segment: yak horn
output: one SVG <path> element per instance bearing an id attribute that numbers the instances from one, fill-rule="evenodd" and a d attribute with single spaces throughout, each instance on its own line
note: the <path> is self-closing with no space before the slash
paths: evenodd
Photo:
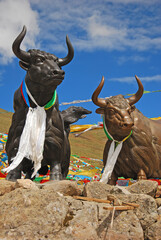
<path id="1" fill-rule="evenodd" d="M 139 88 L 137 92 L 135 92 L 137 93 L 127 99 L 130 105 L 134 105 L 137 101 L 138 102 L 141 97 L 142 97 L 144 90 L 143 86 L 139 78 L 135 75 L 135 77 L 137 81 Z"/>
<path id="2" fill-rule="evenodd" d="M 100 107 L 104 108 L 106 105 L 106 101 L 103 99 L 98 98 L 98 96 L 101 91 L 104 84 L 104 77 L 102 77 L 102 79 L 99 85 L 95 91 L 94 92 L 92 96 L 92 100 L 94 104 Z"/>
<path id="3" fill-rule="evenodd" d="M 30 53 L 27 52 L 20 49 L 20 45 L 26 34 L 27 28 L 26 30 L 26 26 L 23 26 L 23 28 L 21 32 L 17 37 L 13 43 L 12 45 L 12 49 L 14 53 L 18 58 L 24 62 L 28 63 L 30 60 Z"/>
<path id="4" fill-rule="evenodd" d="M 68 49 L 68 55 L 64 58 L 60 58 L 58 59 L 59 65 L 59 66 L 63 66 L 67 64 L 73 59 L 74 55 L 74 50 L 72 45 L 69 39 L 68 34 L 66 37 L 66 42 Z"/>

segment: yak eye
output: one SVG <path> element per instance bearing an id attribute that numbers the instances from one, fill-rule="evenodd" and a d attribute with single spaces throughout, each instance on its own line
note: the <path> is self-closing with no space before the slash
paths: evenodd
<path id="1" fill-rule="evenodd" d="M 131 106 L 131 107 L 128 111 L 130 115 L 135 109 L 135 106 Z"/>
<path id="2" fill-rule="evenodd" d="M 131 112 L 133 112 L 135 110 L 135 106 L 133 104 L 131 107 Z"/>
<path id="3" fill-rule="evenodd" d="M 36 64 L 41 63 L 45 60 L 44 59 L 40 57 L 37 57 L 35 60 L 35 62 Z"/>
<path id="4" fill-rule="evenodd" d="M 110 115 L 108 116 L 113 116 L 115 112 L 113 109 L 109 109 L 108 114 Z"/>
<path id="5" fill-rule="evenodd" d="M 113 108 L 112 110 L 111 108 L 109 111 L 110 114 L 113 114 L 114 112 Z"/>

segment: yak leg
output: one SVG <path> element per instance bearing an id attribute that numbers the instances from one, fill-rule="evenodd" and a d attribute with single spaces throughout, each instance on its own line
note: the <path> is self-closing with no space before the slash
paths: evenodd
<path id="1" fill-rule="evenodd" d="M 147 178 L 145 171 L 142 169 L 138 172 L 137 177 L 138 182 L 140 180 L 146 180 Z"/>
<path id="2" fill-rule="evenodd" d="M 16 181 L 17 179 L 21 179 L 21 171 L 22 167 L 20 163 L 17 167 L 9 172 L 6 177 L 6 180 L 12 181 Z"/>
<path id="3" fill-rule="evenodd" d="M 60 163 L 55 161 L 55 162 L 50 165 L 50 180 L 62 180 L 61 165 Z"/>
<path id="4" fill-rule="evenodd" d="M 111 177 L 108 182 L 109 185 L 116 185 L 117 179 L 118 181 L 118 177 L 114 172 L 113 170 Z"/>
<path id="5" fill-rule="evenodd" d="M 61 155 L 62 160 L 61 165 L 61 170 L 63 178 L 64 179 L 66 179 L 67 175 L 69 171 L 70 159 L 71 150 L 70 149 L 70 145 L 68 139 L 66 138 L 64 146 L 64 150 L 62 156 Z"/>

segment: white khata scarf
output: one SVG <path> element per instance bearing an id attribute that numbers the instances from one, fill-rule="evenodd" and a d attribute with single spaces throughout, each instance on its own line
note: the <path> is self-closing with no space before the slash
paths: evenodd
<path id="1" fill-rule="evenodd" d="M 32 175 L 33 178 L 41 167 L 41 162 L 43 158 L 44 142 L 45 138 L 46 124 L 46 110 L 53 106 L 55 104 L 56 98 L 56 90 L 51 100 L 43 107 L 40 107 L 35 100 L 29 91 L 25 83 L 25 81 L 23 81 L 21 85 L 21 91 L 23 98 L 25 102 L 28 106 L 29 107 L 25 123 L 22 134 L 21 134 L 19 146 L 16 156 L 11 159 L 12 162 L 9 167 L 8 167 L 3 171 L 9 172 L 17 167 L 22 161 L 25 157 L 33 161 L 34 165 L 34 171 Z M 30 105 L 28 97 L 29 96 L 31 100 L 35 103 L 36 107 L 37 108 L 31 108 Z"/>
<path id="2" fill-rule="evenodd" d="M 112 173 L 118 157 L 123 145 L 123 142 L 128 139 L 131 135 L 132 133 L 132 129 L 130 133 L 130 134 L 121 141 L 116 141 L 110 134 L 107 129 L 106 124 L 105 126 L 104 115 L 103 118 L 103 125 L 105 133 L 108 139 L 112 141 L 111 145 L 110 146 L 108 154 L 106 163 L 103 174 L 102 173 L 102 177 L 100 181 L 100 182 L 107 183 L 110 178 Z"/>

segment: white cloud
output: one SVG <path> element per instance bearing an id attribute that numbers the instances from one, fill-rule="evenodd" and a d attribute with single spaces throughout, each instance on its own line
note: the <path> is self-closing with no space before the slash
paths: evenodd
<path id="1" fill-rule="evenodd" d="M 139 76 L 139 79 L 143 82 L 153 82 L 151 81 L 155 82 L 153 81 L 161 82 L 161 75 L 156 75 L 152 76 L 149 76 L 145 77 Z M 112 78 L 108 80 L 112 81 L 123 82 L 130 83 L 134 81 L 136 81 L 134 77 L 121 77 L 119 78 Z"/>
<path id="2" fill-rule="evenodd" d="M 106 0 L 91 0 L 87 1 L 83 0 L 79 1 L 66 0 L 55 0 L 54 2 L 51 0 L 42 1 L 38 0 L 30 0 L 32 7 L 39 10 L 41 31 L 40 38 L 44 38 L 49 41 L 48 48 L 57 49 L 57 44 L 60 51 L 64 49 L 64 45 L 60 45 L 64 42 L 65 34 L 69 34 L 75 47 L 80 50 L 91 51 L 99 48 L 107 50 L 121 50 L 132 49 L 138 51 L 145 51 L 149 49 L 161 49 L 161 28 L 159 28 L 160 19 L 159 8 L 160 4 L 159 0 L 152 1 L 150 0 Z"/>
<path id="3" fill-rule="evenodd" d="M 145 56 L 143 56 L 140 54 L 138 55 L 134 54 L 129 56 L 128 55 L 124 56 L 121 56 L 117 58 L 117 61 L 119 65 L 121 65 L 125 63 L 126 62 L 130 62 L 128 61 L 133 62 L 140 63 L 138 62 L 142 63 L 141 62 L 149 61 L 150 58 L 148 57 L 145 58 Z"/>
<path id="4" fill-rule="evenodd" d="M 108 37 L 108 38 L 118 35 L 116 34 L 121 34 L 122 36 L 123 31 L 115 28 L 116 27 L 113 27 L 102 22 L 103 19 L 99 16 L 95 14 L 96 15 L 92 15 L 89 19 L 88 24 L 88 32 L 91 38 L 92 36 L 92 38 L 99 37 Z"/>
<path id="5" fill-rule="evenodd" d="M 151 81 L 157 81 L 161 82 L 161 75 L 157 75 L 153 76 L 143 77 L 142 78 L 141 77 L 142 81 L 150 82 Z"/>
<path id="6" fill-rule="evenodd" d="M 23 47 L 30 46 L 35 46 L 35 38 L 39 31 L 37 20 L 38 16 L 36 12 L 32 10 L 30 4 L 28 0 L 3 0 L 1 1 L 0 2 L 0 58 L 1 64 L 3 63 L 5 64 L 11 61 L 13 57 L 12 48 L 12 44 L 14 40 L 20 32 L 22 29 L 23 25 L 26 25 L 28 29 L 27 35 L 24 41 Z"/>
<path id="7" fill-rule="evenodd" d="M 4 62 L 10 61 L 12 56 L 11 46 L 14 39 L 20 31 L 23 25 L 26 24 L 28 28 L 28 31 L 24 41 L 26 46 L 30 48 L 34 47 L 35 43 L 35 37 L 38 37 L 37 47 L 40 47 L 44 50 L 53 52 L 53 50 L 59 52 L 66 51 L 65 38 L 66 34 L 68 34 L 75 48 L 80 51 L 91 51 L 101 49 L 108 51 L 117 50 L 122 51 L 131 49 L 137 52 L 151 50 L 161 50 L 161 29 L 160 25 L 161 19 L 159 12 L 160 6 L 160 0 L 150 1 L 152 0 L 99 0 L 83 0 L 79 1 L 71 0 L 15 0 L 0 0 L 0 29 L 1 33 L 0 42 L 0 52 L 1 60 Z"/>

